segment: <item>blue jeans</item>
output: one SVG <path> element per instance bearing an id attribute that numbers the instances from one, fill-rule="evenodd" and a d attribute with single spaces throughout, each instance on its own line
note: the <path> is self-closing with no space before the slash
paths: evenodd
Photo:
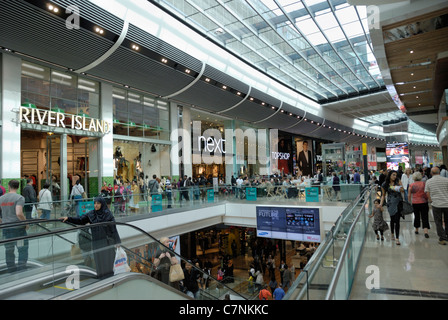
<path id="1" fill-rule="evenodd" d="M 48 220 L 50 219 L 51 211 L 51 210 L 40 209 L 42 210 L 42 215 L 41 213 L 40 219 L 44 219 Z"/>
<path id="2" fill-rule="evenodd" d="M 13 241 L 5 243 L 5 257 L 7 268 L 10 273 L 21 270 L 25 269 L 28 258 L 29 241 L 26 238 L 25 240 Z M 22 227 L 18 228 L 7 228 L 3 230 L 3 239 L 9 239 L 23 237 L 27 235 L 25 228 Z M 15 259 L 15 246 L 18 250 L 18 263 L 16 266 Z"/>

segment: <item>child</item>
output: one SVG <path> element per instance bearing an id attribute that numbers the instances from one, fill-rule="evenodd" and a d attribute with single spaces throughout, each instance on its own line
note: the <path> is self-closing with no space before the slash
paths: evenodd
<path id="1" fill-rule="evenodd" d="M 378 233 L 378 231 L 380 232 L 381 236 L 381 241 L 383 241 L 384 240 L 383 233 L 389 229 L 388 224 L 384 221 L 383 216 L 383 209 L 381 205 L 380 204 L 380 199 L 375 199 L 374 202 L 374 207 L 372 213 L 369 217 L 369 218 L 374 217 L 374 220 L 372 226 L 374 230 L 377 237 L 377 240 L 380 240 Z"/>

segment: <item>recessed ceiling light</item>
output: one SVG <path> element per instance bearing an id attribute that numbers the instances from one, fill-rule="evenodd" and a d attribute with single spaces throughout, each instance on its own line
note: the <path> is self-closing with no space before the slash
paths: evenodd
<path id="1" fill-rule="evenodd" d="M 167 63 L 169 61 L 165 58 L 163 58 L 160 60 L 164 63 Z"/>
<path id="2" fill-rule="evenodd" d="M 223 85 L 222 87 L 223 89 L 227 89 L 227 86 Z"/>
<path id="3" fill-rule="evenodd" d="M 206 82 L 210 82 L 210 79 L 208 78 L 205 79 Z"/>
<path id="4" fill-rule="evenodd" d="M 138 45 L 134 44 L 132 45 L 132 49 L 138 51 L 140 49 Z"/>
<path id="5" fill-rule="evenodd" d="M 412 50 L 410 50 L 411 55 L 413 53 L 415 52 Z"/>
<path id="6" fill-rule="evenodd" d="M 48 8 L 50 12 L 51 11 L 55 13 L 58 13 L 59 12 L 59 8 L 56 6 L 52 4 L 48 4 Z"/>

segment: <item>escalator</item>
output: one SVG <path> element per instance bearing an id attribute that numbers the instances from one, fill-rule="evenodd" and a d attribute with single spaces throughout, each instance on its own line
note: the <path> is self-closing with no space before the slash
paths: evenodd
<path id="1" fill-rule="evenodd" d="M 0 231 L 2 235 L 0 242 L 0 300 L 29 300 L 104 299 L 119 300 L 132 299 L 187 300 L 192 298 L 187 293 L 185 280 L 170 282 L 162 273 L 162 268 L 155 263 L 155 253 L 158 249 L 166 252 L 182 266 L 190 265 L 187 260 L 139 228 L 131 225 L 115 222 L 98 223 L 93 225 L 76 226 L 56 220 L 30 220 L 30 221 L 11 224 L 0 224 Z M 118 246 L 126 252 L 128 265 L 132 267 L 130 271 L 116 274 L 112 273 L 105 276 L 99 276 L 97 272 L 99 266 L 95 260 L 100 258 L 99 252 L 116 251 L 116 246 L 108 246 L 96 249 L 91 234 L 91 228 L 108 228 L 113 225 L 116 227 L 122 243 Z M 216 279 L 192 264 L 192 271 L 197 279 L 201 279 L 201 286 L 195 298 L 202 300 L 222 300 L 227 293 L 234 299 L 244 300 L 248 298 Z M 18 260 L 27 255 L 25 267 L 15 268 L 11 263 L 11 257 L 6 261 L 6 247 L 13 247 L 15 254 L 15 266 L 19 265 Z M 27 225 L 27 236 L 5 239 L 4 235 L 6 230 L 23 228 Z M 144 252 L 135 248 L 148 248 Z"/>

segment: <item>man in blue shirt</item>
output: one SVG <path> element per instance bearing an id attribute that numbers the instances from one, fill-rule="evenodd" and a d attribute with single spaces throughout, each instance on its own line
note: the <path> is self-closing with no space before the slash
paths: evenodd
<path id="1" fill-rule="evenodd" d="M 353 179 L 355 184 L 359 184 L 361 183 L 360 178 L 361 178 L 359 173 L 358 172 L 357 168 L 356 170 L 355 168 Z"/>
<path id="2" fill-rule="evenodd" d="M 276 289 L 274 290 L 273 294 L 274 300 L 282 300 L 285 295 L 285 292 L 282 287 L 282 284 L 278 284 Z"/>

